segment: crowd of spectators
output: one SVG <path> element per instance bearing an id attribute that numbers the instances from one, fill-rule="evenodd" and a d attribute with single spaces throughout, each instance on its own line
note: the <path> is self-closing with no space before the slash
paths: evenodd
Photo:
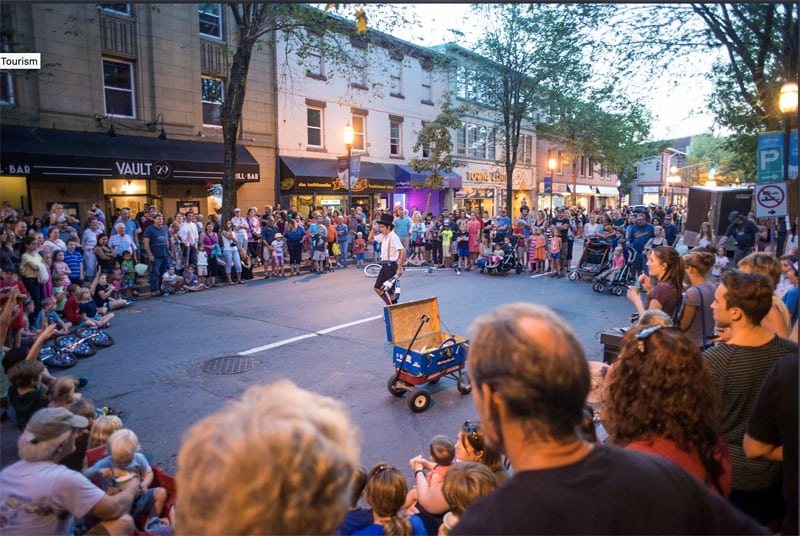
<path id="1" fill-rule="evenodd" d="M 712 237 L 683 256 L 676 253 L 677 238 L 664 229 L 660 243 L 651 222 L 658 214 L 634 213 L 629 220 L 613 210 L 581 218 L 581 211 L 556 210 L 554 217 L 533 215 L 556 234 L 564 224 L 568 239 L 626 240 L 641 245 L 640 290 L 629 292 L 641 319 L 625 333 L 616 361 L 591 367 L 573 330 L 550 310 L 530 304 L 506 304 L 473 322 L 467 367 L 478 419 L 468 421 L 431 439 L 430 459 L 418 454 L 410 459 L 411 481 L 390 461 L 360 467 L 360 434 L 341 402 L 306 391 L 287 381 L 249 388 L 241 397 L 188 429 L 178 454 L 176 510 L 167 508 L 166 490 L 153 484 L 152 470 L 134 433 L 117 417 L 105 416 L 77 392 L 80 381 L 69 376 L 54 379 L 36 358 L 39 346 L 60 327 L 45 320 L 39 333 L 13 329 L 21 312 L 34 316 L 35 304 L 28 284 L 39 276 L 4 263 L 3 288 L 9 288 L 0 315 L 0 338 L 13 347 L 4 358 L 17 411 L 19 461 L 0 472 L 0 528 L 4 534 L 63 533 L 75 525 L 92 534 L 131 534 L 135 529 L 168 534 L 318 533 L 365 534 L 644 533 L 797 533 L 797 392 L 798 260 L 789 230 L 785 253 L 772 246 L 736 242 L 736 258 L 722 267 L 713 252 L 727 237 Z M 236 215 L 219 230 L 212 218 L 201 231 L 197 215 L 177 216 L 170 225 L 154 210 L 148 229 L 170 226 L 184 247 L 159 250 L 153 233 L 112 243 L 101 233 L 94 239 L 94 260 L 76 268 L 90 286 L 76 289 L 76 303 L 99 293 L 111 311 L 108 258 L 104 247 L 130 241 L 129 261 L 162 262 L 166 273 L 192 274 L 218 245 L 229 283 L 238 272 L 232 247 L 247 241 L 237 252 L 266 264 L 277 252 L 263 247 L 269 224 L 258 227 L 262 250 L 253 236 L 253 209 L 246 219 Z M 309 219 L 279 211 L 272 238 L 298 244 L 332 223 L 343 264 L 354 250 L 349 240 L 373 233 L 363 214 L 353 210 L 354 234 L 340 214 L 312 213 Z M 441 218 L 445 231 L 453 220 L 469 237 L 471 221 L 483 239 L 506 242 L 507 233 L 525 235 L 522 212 L 513 222 L 500 211 L 496 219 L 446 212 Z M 435 247 L 428 249 L 425 234 L 439 218 L 411 215 L 405 245 L 419 262 L 436 263 Z M 36 264 L 35 237 L 8 227 L 24 249 L 19 263 Z M 108 457 L 90 465 L 86 450 L 106 444 Z M 728 235 L 736 240 L 745 217 L 732 212 Z M 43 319 L 53 304 L 40 288 Z M 32 338 L 29 351 L 20 353 L 22 334 Z M 53 289 L 71 285 L 70 270 Z M 84 312 L 78 322 L 105 322 Z M 57 262 L 70 266 L 66 256 L 51 263 L 51 279 Z M 59 251 L 60 234 L 47 235 Z M 91 217 L 83 233 L 98 230 Z M 409 217 L 400 209 L 394 221 Z"/>

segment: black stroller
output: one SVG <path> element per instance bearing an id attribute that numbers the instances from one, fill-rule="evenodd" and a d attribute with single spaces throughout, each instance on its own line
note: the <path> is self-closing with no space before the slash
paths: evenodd
<path id="1" fill-rule="evenodd" d="M 615 296 L 621 296 L 626 294 L 628 286 L 634 283 L 632 276 L 632 265 L 636 258 L 636 251 L 631 248 L 630 255 L 625 264 L 618 273 L 614 274 L 611 278 L 604 278 L 594 283 L 592 288 L 595 292 L 602 293 L 608 290 Z"/>
<path id="2" fill-rule="evenodd" d="M 568 275 L 568 280 L 575 281 L 584 278 L 594 278 L 608 268 L 611 255 L 611 246 L 607 241 L 603 240 L 592 239 L 584 249 L 580 259 L 575 269 L 571 270 Z"/>
<path id="3" fill-rule="evenodd" d="M 506 275 L 513 270 L 520 274 L 522 270 L 521 264 L 517 262 L 515 249 L 513 246 L 505 245 L 502 246 L 503 252 L 502 258 L 497 264 L 481 267 L 480 272 L 495 275 Z"/>

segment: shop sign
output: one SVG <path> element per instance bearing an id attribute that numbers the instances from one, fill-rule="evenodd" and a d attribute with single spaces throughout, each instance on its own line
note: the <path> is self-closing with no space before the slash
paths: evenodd
<path id="1" fill-rule="evenodd" d="M 495 183 L 500 184 L 505 182 L 505 175 L 498 171 L 466 171 L 466 179 L 472 182 Z"/>
<path id="2" fill-rule="evenodd" d="M 346 193 L 348 190 L 344 181 L 339 178 L 307 178 L 309 177 L 297 178 L 288 177 L 280 180 L 280 189 L 284 192 L 305 193 L 323 193 L 327 192 L 338 193 Z M 351 193 L 380 193 L 393 192 L 395 188 L 395 181 L 390 181 L 375 179 L 360 178 L 355 181 Z"/>
<path id="3" fill-rule="evenodd" d="M 19 164 L 17 165 L 13 164 L 9 164 L 7 168 L 3 173 L 9 175 L 30 175 L 30 165 L 26 164 Z"/>

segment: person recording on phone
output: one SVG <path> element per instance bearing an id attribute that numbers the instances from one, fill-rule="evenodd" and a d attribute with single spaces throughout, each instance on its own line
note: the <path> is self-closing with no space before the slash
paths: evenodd
<path id="1" fill-rule="evenodd" d="M 371 233 L 374 239 L 380 242 L 381 260 L 381 269 L 374 285 L 374 290 L 388 306 L 398 302 L 395 294 L 396 284 L 392 285 L 388 290 L 384 289 L 384 283 L 396 276 L 401 278 L 406 257 L 406 252 L 400 239 L 394 231 L 393 216 L 388 213 L 382 213 L 377 223 L 380 234 Z"/>

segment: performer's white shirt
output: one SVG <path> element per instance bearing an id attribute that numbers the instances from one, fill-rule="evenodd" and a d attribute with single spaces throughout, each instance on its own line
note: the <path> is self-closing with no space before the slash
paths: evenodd
<path id="1" fill-rule="evenodd" d="M 379 237 L 376 232 L 374 236 L 375 240 L 381 243 L 381 261 L 390 261 L 397 262 L 400 256 L 400 252 L 403 248 L 402 242 L 393 229 Z"/>

